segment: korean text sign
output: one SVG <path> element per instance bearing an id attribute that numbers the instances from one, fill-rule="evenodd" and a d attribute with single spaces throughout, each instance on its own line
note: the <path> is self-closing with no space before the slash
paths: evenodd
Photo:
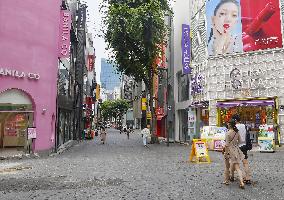
<path id="1" fill-rule="evenodd" d="M 182 24 L 182 60 L 183 70 L 183 74 L 189 74 L 191 73 L 190 62 L 191 58 L 190 55 L 191 51 L 190 44 L 190 26 L 186 24 Z"/>

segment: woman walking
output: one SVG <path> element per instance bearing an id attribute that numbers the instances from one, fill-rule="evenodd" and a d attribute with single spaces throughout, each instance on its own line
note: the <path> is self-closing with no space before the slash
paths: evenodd
<path id="1" fill-rule="evenodd" d="M 240 164 L 243 160 L 244 159 L 244 155 L 240 149 L 239 144 L 241 141 L 240 135 L 236 126 L 236 122 L 233 120 L 231 120 L 228 125 L 229 130 L 226 134 L 225 141 L 224 153 L 225 165 L 224 177 L 225 179 L 223 183 L 227 185 L 229 184 L 230 175 L 230 171 L 233 174 L 235 170 L 237 171 L 239 178 L 240 183 L 239 187 L 244 190 L 244 183 L 243 181 L 242 172 L 240 168 Z"/>
<path id="2" fill-rule="evenodd" d="M 104 127 L 101 127 L 100 133 L 101 141 L 102 144 L 105 144 L 106 140 L 106 131 Z"/>

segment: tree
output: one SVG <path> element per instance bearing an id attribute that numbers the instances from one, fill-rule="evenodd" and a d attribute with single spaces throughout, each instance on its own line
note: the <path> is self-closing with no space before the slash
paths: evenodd
<path id="1" fill-rule="evenodd" d="M 109 120 L 113 117 L 114 118 L 116 122 L 119 121 L 121 121 L 124 114 L 126 113 L 130 106 L 129 105 L 128 101 L 121 99 L 117 99 L 119 100 L 108 100 L 103 102 L 101 106 L 102 115 L 105 121 L 108 120 Z"/>
<path id="2" fill-rule="evenodd" d="M 105 2 L 104 6 L 108 9 L 102 13 L 106 14 L 103 19 L 104 24 L 106 25 L 103 33 L 108 46 L 112 53 L 111 58 L 116 62 L 118 71 L 132 77 L 137 81 L 143 81 L 150 95 L 150 99 L 149 101 L 151 113 L 151 132 L 153 137 L 154 120 L 155 114 L 153 103 L 153 77 L 157 72 L 156 59 L 160 58 L 162 54 L 162 50 L 161 45 L 167 45 L 166 37 L 169 30 L 165 22 L 165 16 L 172 14 L 167 0 L 110 0 Z"/>
<path id="3" fill-rule="evenodd" d="M 111 119 L 111 118 L 113 114 L 112 106 L 112 102 L 108 100 L 106 101 L 104 101 L 101 105 L 101 113 L 104 120 L 105 121 Z"/>

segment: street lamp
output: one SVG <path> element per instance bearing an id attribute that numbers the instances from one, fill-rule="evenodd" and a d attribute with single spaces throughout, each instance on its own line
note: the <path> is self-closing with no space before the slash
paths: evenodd
<path id="1" fill-rule="evenodd" d="M 169 148 L 169 131 L 167 125 L 168 127 L 168 95 L 169 89 L 168 78 L 169 80 L 168 72 L 168 68 L 157 68 L 159 71 L 166 72 L 166 91 L 167 89 L 166 94 L 166 99 L 164 103 L 165 104 L 164 106 L 166 114 L 165 115 L 166 118 L 165 123 L 165 127 L 167 128 L 165 128 L 167 135 L 167 145 Z"/>

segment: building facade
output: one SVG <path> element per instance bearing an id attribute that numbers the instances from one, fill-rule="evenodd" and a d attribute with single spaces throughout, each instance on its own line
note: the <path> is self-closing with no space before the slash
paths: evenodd
<path id="1" fill-rule="evenodd" d="M 110 63 L 108 63 L 108 60 L 104 58 L 102 58 L 101 61 L 101 71 L 100 75 L 101 87 L 106 89 L 107 90 L 112 90 L 116 87 L 120 86 L 121 81 L 120 78 L 120 74 L 117 73 L 116 69 L 114 64 Z"/>
<path id="2" fill-rule="evenodd" d="M 210 36 L 210 28 L 214 13 L 213 9 L 220 1 L 191 1 L 193 7 L 191 15 L 192 43 L 192 67 L 193 85 L 193 105 L 201 105 L 191 107 L 199 111 L 201 107 L 209 111 L 202 113 L 208 117 L 209 125 L 218 126 L 224 126 L 233 114 L 239 114 L 243 123 L 245 123 L 250 129 L 256 142 L 257 140 L 257 134 L 262 126 L 271 126 L 275 134 L 274 138 L 277 145 L 284 142 L 284 91 L 283 87 L 284 79 L 284 66 L 283 62 L 284 58 L 283 47 L 283 26 L 281 22 L 283 22 L 284 10 L 281 5 L 284 5 L 284 1 L 280 0 L 271 1 L 259 0 L 257 5 L 248 1 L 235 1 L 239 11 L 236 16 L 240 18 L 250 17 L 255 20 L 250 24 L 244 20 L 238 20 L 235 30 L 229 33 L 235 37 L 234 45 L 230 48 L 224 45 L 221 52 L 217 46 L 210 40 L 216 38 Z M 231 30 L 224 27 L 224 33 Z M 241 48 L 236 48 L 239 41 Z M 195 117 L 200 119 L 200 115 Z M 216 5 L 210 5 L 212 2 Z M 239 35 L 241 39 L 236 38 Z"/>
<path id="3" fill-rule="evenodd" d="M 32 1 L 18 1 L 16 7 L 13 1 L 3 0 L 0 6 L 0 21 L 1 25 L 0 36 L 0 77 L 1 81 L 0 88 L 0 142 L 1 147 L 26 147 L 27 143 L 27 128 L 36 127 L 36 137 L 32 142 L 32 149 L 36 151 L 44 151 L 53 148 L 55 144 L 55 133 L 57 83 L 58 55 L 58 41 L 60 10 L 61 2 L 57 0 L 43 1 L 38 5 Z"/>
<path id="4" fill-rule="evenodd" d="M 193 138 L 193 133 L 189 133 L 188 128 L 188 108 L 192 101 L 190 97 L 189 89 L 190 79 L 190 75 L 183 73 L 182 48 L 181 44 L 182 44 L 182 24 L 190 25 L 190 1 L 176 1 L 173 5 L 173 11 L 175 14 L 173 18 L 172 25 L 172 30 L 173 28 L 171 39 L 171 44 L 174 45 L 167 48 L 171 48 L 171 53 L 174 56 L 171 59 L 171 68 L 173 68 L 173 94 L 175 103 L 173 108 L 174 112 L 174 125 L 175 129 L 174 131 L 175 135 L 174 140 L 177 141 L 187 141 Z"/>

